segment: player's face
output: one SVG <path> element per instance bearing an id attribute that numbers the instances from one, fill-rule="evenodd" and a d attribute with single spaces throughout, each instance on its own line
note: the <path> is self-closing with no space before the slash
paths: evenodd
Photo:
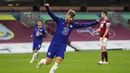
<path id="1" fill-rule="evenodd" d="M 42 26 L 44 24 L 40 21 L 39 20 L 37 24 L 39 25 L 37 26 Z"/>
<path id="2" fill-rule="evenodd" d="M 101 15 L 102 18 L 105 18 L 106 14 L 102 12 Z"/>
<path id="3" fill-rule="evenodd" d="M 67 19 L 66 17 L 68 23 L 71 23 L 69 22 L 73 21 L 74 17 L 71 17 L 71 15 L 67 15 Z"/>
<path id="4" fill-rule="evenodd" d="M 101 16 L 103 19 L 104 17 L 104 15 L 102 11 Z"/>

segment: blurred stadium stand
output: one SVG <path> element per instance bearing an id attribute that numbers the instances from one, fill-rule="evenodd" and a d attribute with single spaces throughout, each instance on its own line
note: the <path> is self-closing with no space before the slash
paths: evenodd
<path id="1" fill-rule="evenodd" d="M 109 9 L 107 10 L 122 11 L 129 11 L 130 9 L 130 5 L 129 0 L 10 0 L 12 1 L 6 0 L 0 0 L 0 11 L 10 11 L 8 12 L 13 11 L 11 12 L 18 11 L 40 11 L 38 10 L 42 11 L 46 11 L 45 10 L 43 6 L 45 2 L 47 2 L 51 4 L 51 9 L 52 7 L 53 11 L 67 11 L 69 9 L 73 9 L 77 11 L 86 11 L 84 12 L 89 11 L 89 12 L 92 11 L 100 11 L 105 8 Z"/>
<path id="2" fill-rule="evenodd" d="M 14 32 L 15 34 L 14 38 L 8 41 L 0 41 L 1 43 L 6 42 L 31 42 L 32 40 L 32 38 L 30 38 L 31 33 L 32 35 L 33 29 L 33 25 L 36 24 L 37 20 L 41 19 L 44 20 L 47 25 L 46 26 L 48 31 L 53 35 L 55 34 L 55 31 L 56 25 L 52 19 L 47 15 L 46 10 L 43 5 L 46 2 L 50 3 L 51 8 L 55 13 L 57 15 L 61 17 L 65 17 L 66 15 L 66 11 L 70 10 L 68 9 L 73 9 L 78 12 L 75 18 L 75 19 L 77 22 L 84 23 L 89 21 L 93 21 L 99 19 L 100 19 L 99 14 L 103 9 L 107 9 L 109 14 L 109 17 L 112 23 L 112 28 L 115 32 L 117 36 L 114 37 L 113 40 L 117 40 L 121 39 L 121 40 L 125 38 L 125 40 L 130 39 L 129 37 L 128 37 L 130 33 L 129 32 L 128 28 L 130 28 L 130 12 L 129 14 L 130 8 L 130 4 L 129 0 L 15 0 L 11 1 L 5 0 L 0 0 L 0 23 L 1 23 Z M 83 42 L 85 37 L 85 41 L 88 40 L 97 40 L 97 38 L 91 36 L 89 33 L 84 33 L 80 34 L 76 32 L 72 32 L 72 36 L 71 36 L 71 40 L 77 41 L 81 40 Z M 82 36 L 85 34 L 89 35 L 92 37 L 89 37 L 86 39 L 86 36 Z M 46 41 L 51 40 L 51 38 L 47 38 Z M 128 36 L 126 36 L 125 35 L 123 32 L 127 33 Z M 1 16 L 3 15 L 8 15 L 6 16 Z M 124 27 L 126 28 L 128 29 L 124 29 Z M 122 32 L 122 34 L 119 33 Z M 74 38 L 72 38 L 72 37 L 76 37 Z M 83 38 L 78 38 L 81 37 Z M 19 32 L 18 30 L 19 28 Z M 5 18 L 7 19 L 4 19 Z"/>

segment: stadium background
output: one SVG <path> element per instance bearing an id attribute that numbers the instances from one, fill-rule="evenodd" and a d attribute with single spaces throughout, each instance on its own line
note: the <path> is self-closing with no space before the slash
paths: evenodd
<path id="1" fill-rule="evenodd" d="M 45 10 L 44 5 L 46 2 L 50 3 L 50 6 L 52 10 L 56 15 L 60 17 L 64 17 L 66 16 L 66 12 L 70 9 L 74 9 L 77 13 L 76 14 L 75 21 L 80 23 L 84 23 L 95 20 L 100 19 L 100 13 L 103 9 L 107 9 L 109 14 L 108 16 L 112 23 L 110 35 L 110 40 L 108 43 L 108 47 L 110 55 L 110 65 L 104 66 L 99 66 L 95 63 L 97 62 L 100 55 L 99 49 L 100 49 L 99 43 L 99 39 L 98 35 L 94 36 L 91 33 L 99 26 L 90 27 L 88 28 L 74 29 L 72 33 L 71 34 L 70 39 L 71 43 L 67 47 L 67 55 L 66 59 L 63 63 L 63 67 L 62 65 L 60 71 L 59 69 L 57 73 L 66 73 L 66 72 L 70 73 L 74 72 L 77 73 L 81 72 L 84 73 L 88 72 L 93 73 L 105 71 L 107 73 L 111 72 L 114 73 L 120 73 L 124 72 L 129 73 L 130 71 L 128 68 L 130 68 L 130 50 L 130 29 L 130 1 L 128 0 L 0 0 L 0 67 L 0 73 L 25 73 L 29 72 L 34 73 L 47 72 L 49 71 L 49 67 L 45 68 L 45 70 L 41 69 L 42 70 L 35 70 L 35 65 L 37 61 L 38 63 L 39 58 L 34 64 L 31 65 L 28 63 L 31 57 L 32 47 L 32 42 L 33 38 L 29 38 L 32 33 L 34 28 L 33 27 L 37 20 L 41 19 L 45 22 L 45 26 L 47 30 L 51 35 L 52 36 L 47 36 L 44 40 L 42 47 L 40 51 L 42 52 L 39 57 L 45 56 L 45 53 L 42 53 L 47 51 L 48 46 L 52 38 L 55 33 L 56 24 L 48 15 Z M 73 68 L 78 65 L 81 66 L 81 69 L 77 68 Z M 83 56 L 87 56 L 85 58 L 85 60 Z M 17 68 L 18 65 L 22 65 L 18 67 Z M 91 57 L 88 56 L 91 55 Z M 75 52 L 78 51 L 80 52 Z M 94 71 L 93 69 L 94 66 Z M 23 69 L 25 70 L 20 70 Z"/>

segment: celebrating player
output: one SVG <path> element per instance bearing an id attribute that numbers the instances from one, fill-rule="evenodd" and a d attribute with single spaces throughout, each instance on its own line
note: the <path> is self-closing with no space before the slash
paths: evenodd
<path id="1" fill-rule="evenodd" d="M 80 24 L 75 22 L 73 22 L 74 17 L 76 13 L 74 10 L 69 10 L 67 14 L 65 19 L 57 17 L 58 16 L 55 16 L 49 8 L 49 4 L 45 4 L 46 9 L 51 18 L 57 23 L 56 33 L 51 42 L 50 46 L 49 46 L 46 59 L 41 59 L 37 65 L 35 66 L 38 68 L 43 64 L 47 65 L 51 63 L 53 58 L 55 57 L 53 56 L 56 56 L 56 60 L 54 64 L 50 70 L 50 73 L 54 73 L 58 68 L 59 64 L 61 63 L 64 58 L 65 53 L 67 44 L 68 44 L 68 39 L 71 32 L 74 28 L 79 28 L 92 26 L 97 24 L 99 22 L 97 21 L 93 22 L 84 24 Z"/>
<path id="2" fill-rule="evenodd" d="M 41 20 L 40 19 L 37 23 L 36 27 L 35 27 L 33 35 L 30 36 L 33 37 L 34 37 L 33 44 L 33 55 L 31 60 L 30 63 L 33 63 L 35 59 L 36 58 L 37 58 L 39 52 L 38 51 L 41 47 L 43 41 L 43 37 L 44 39 L 46 35 L 46 31 L 44 27 L 43 26 L 43 21 Z"/>
<path id="3" fill-rule="evenodd" d="M 101 61 L 97 62 L 100 64 L 108 64 L 108 56 L 106 46 L 107 46 L 107 42 L 109 37 L 110 25 L 111 25 L 110 21 L 107 16 L 108 14 L 106 10 L 105 10 L 101 12 L 101 15 L 102 19 L 98 22 L 100 23 L 100 27 L 95 31 L 93 33 L 99 32 L 100 34 L 100 38 L 101 52 Z M 104 60 L 105 58 L 105 62 Z"/>

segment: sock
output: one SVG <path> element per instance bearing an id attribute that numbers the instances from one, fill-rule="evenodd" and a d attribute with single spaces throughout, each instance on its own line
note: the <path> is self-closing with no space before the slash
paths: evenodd
<path id="1" fill-rule="evenodd" d="M 36 58 L 38 53 L 34 53 L 33 56 L 35 58 Z"/>
<path id="2" fill-rule="evenodd" d="M 41 59 L 41 63 L 45 64 L 46 66 L 46 59 Z"/>
<path id="3" fill-rule="evenodd" d="M 51 69 L 49 73 L 55 73 L 55 72 L 58 68 L 59 64 L 55 62 Z"/>
<path id="4" fill-rule="evenodd" d="M 101 53 L 101 59 L 103 63 L 104 61 L 104 57 L 105 59 L 104 52 L 103 50 Z"/>
<path id="5" fill-rule="evenodd" d="M 40 52 L 38 50 L 37 55 L 37 59 L 38 57 Z"/>
<path id="6" fill-rule="evenodd" d="M 104 53 L 105 55 L 105 59 L 107 63 L 108 61 L 108 54 L 106 50 Z"/>
<path id="7" fill-rule="evenodd" d="M 37 53 L 34 53 L 30 62 L 31 63 L 33 63 L 34 59 L 37 57 Z"/>
<path id="8" fill-rule="evenodd" d="M 41 67 L 43 63 L 44 64 L 46 65 L 46 59 L 42 59 L 37 63 L 36 67 L 37 69 Z"/>

